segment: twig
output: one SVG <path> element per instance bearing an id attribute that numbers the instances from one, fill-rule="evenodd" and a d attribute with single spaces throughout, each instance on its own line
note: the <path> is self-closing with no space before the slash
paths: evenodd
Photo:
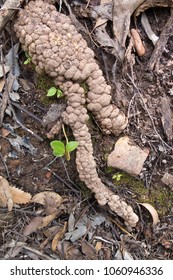
<path id="1" fill-rule="evenodd" d="M 57 174 L 51 170 L 51 169 L 46 166 L 45 168 L 44 166 L 44 169 L 49 171 L 50 172 L 60 181 L 70 189 L 74 192 L 75 192 L 78 197 L 81 197 L 79 196 L 80 190 L 76 190 L 62 178 Z"/>
<path id="2" fill-rule="evenodd" d="M 8 169 L 8 168 L 4 159 L 0 151 L 0 157 L 4 165 L 7 175 L 7 176 L 9 180 L 10 175 Z"/>
<path id="3" fill-rule="evenodd" d="M 152 124 L 154 130 L 156 134 L 163 144 L 168 148 L 172 150 L 173 148 L 166 143 L 162 138 L 158 132 L 154 123 L 153 118 L 152 118 L 148 109 L 140 92 L 137 86 L 129 74 L 127 73 L 128 78 L 129 78 L 132 83 L 134 88 L 135 88 L 137 92 L 136 91 L 136 95 L 134 94 L 135 95 L 131 98 L 135 97 L 138 94 L 141 99 L 143 103 L 143 105 L 149 117 Z"/>
<path id="4" fill-rule="evenodd" d="M 171 10 L 171 15 L 164 27 L 160 35 L 159 39 L 156 44 L 155 48 L 150 59 L 148 63 L 148 69 L 150 70 L 154 70 L 154 67 L 157 71 L 158 69 L 156 68 L 158 68 L 161 56 L 164 50 L 168 40 L 171 35 L 173 35 L 173 7 Z"/>
<path id="5" fill-rule="evenodd" d="M 44 124 L 42 120 L 43 119 L 41 119 L 35 115 L 31 112 L 26 109 L 22 106 L 11 100 L 11 104 L 15 107 L 21 111 L 26 113 L 26 114 L 30 116 L 34 119 L 42 124 L 43 127 L 44 125 Z M 0 97 L 2 97 L 2 95 L 0 92 Z"/>
<path id="6" fill-rule="evenodd" d="M 52 260 L 54 259 L 50 257 L 40 252 L 40 251 L 25 245 L 24 245 L 21 247 L 27 251 L 29 251 L 35 254 L 44 259 L 48 260 Z"/>

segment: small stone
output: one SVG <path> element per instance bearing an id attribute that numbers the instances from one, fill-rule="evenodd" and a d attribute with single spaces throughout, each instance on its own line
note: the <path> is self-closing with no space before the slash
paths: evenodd
<path id="1" fill-rule="evenodd" d="M 170 173 L 165 173 L 163 177 L 161 179 L 162 182 L 166 185 L 170 187 L 173 187 L 173 175 L 169 174 Z"/>
<path id="2" fill-rule="evenodd" d="M 125 136 L 121 138 L 115 143 L 115 147 L 114 150 L 108 157 L 108 166 L 109 166 L 120 169 L 132 175 L 138 175 L 141 171 L 143 167 L 143 165 L 149 153 L 149 150 L 145 148 L 146 149 L 141 149 L 140 147 L 133 143 L 132 142 L 128 136 Z"/>

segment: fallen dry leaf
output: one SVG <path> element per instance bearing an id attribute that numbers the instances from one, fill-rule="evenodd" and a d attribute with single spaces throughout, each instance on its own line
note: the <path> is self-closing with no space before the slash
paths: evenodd
<path id="1" fill-rule="evenodd" d="M 45 202 L 49 199 L 53 199 L 51 200 L 53 201 L 56 203 L 56 207 L 58 207 L 62 204 L 63 200 L 61 196 L 57 193 L 53 192 L 46 191 L 42 192 L 41 192 L 33 196 L 32 200 L 31 201 L 31 202 L 36 203 L 38 203 L 42 205 L 46 205 L 47 202 Z"/>
<path id="2" fill-rule="evenodd" d="M 12 196 L 10 190 L 10 186 L 8 182 L 4 177 L 0 176 L 0 206 L 3 207 L 8 207 L 8 211 L 11 211 L 13 207 L 13 203 Z"/>
<path id="3" fill-rule="evenodd" d="M 43 218 L 39 216 L 38 217 L 34 217 L 28 225 L 24 228 L 24 233 L 23 231 L 24 236 L 28 236 L 29 235 L 37 230 L 40 224 L 42 224 Z"/>
<path id="4" fill-rule="evenodd" d="M 101 241 L 97 241 L 95 247 L 95 249 L 97 253 L 101 250 L 102 246 L 103 246 Z"/>
<path id="5" fill-rule="evenodd" d="M 61 240 L 62 239 L 67 228 L 67 222 L 65 222 L 63 227 L 54 237 L 52 241 L 52 251 L 55 251 L 57 247 L 59 240 Z"/>
<path id="6" fill-rule="evenodd" d="M 148 210 L 152 217 L 153 221 L 153 225 L 155 225 L 160 222 L 158 214 L 156 210 L 151 204 L 147 203 L 138 203 L 143 206 Z"/>
<path id="7" fill-rule="evenodd" d="M 8 211 L 11 211 L 14 203 L 17 204 L 25 204 L 29 202 L 31 198 L 31 196 L 30 194 L 23 191 L 10 185 L 6 179 L 4 177 L 0 176 L 0 206 L 3 207 L 8 207 Z"/>
<path id="8" fill-rule="evenodd" d="M 46 227 L 48 224 L 54 220 L 59 212 L 58 210 L 54 212 L 54 213 L 44 217 L 43 219 L 42 217 L 42 222 L 39 226 L 39 229 Z"/>
<path id="9" fill-rule="evenodd" d="M 13 202 L 17 204 L 26 204 L 30 202 L 31 198 L 31 194 L 25 192 L 20 189 L 16 188 L 12 186 L 11 185 L 10 189 L 12 197 Z"/>
<path id="10" fill-rule="evenodd" d="M 91 260 L 95 260 L 98 259 L 97 254 L 97 253 L 94 247 L 86 241 L 82 241 L 81 243 L 81 247 L 83 254 L 86 254 L 84 255 L 88 258 L 87 259 Z"/>

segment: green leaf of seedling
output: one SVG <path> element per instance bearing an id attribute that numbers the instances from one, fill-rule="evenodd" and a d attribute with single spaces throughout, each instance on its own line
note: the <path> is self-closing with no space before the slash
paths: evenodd
<path id="1" fill-rule="evenodd" d="M 32 57 L 28 57 L 24 62 L 24 65 L 26 65 L 30 63 L 32 59 L 30 58 Z"/>
<path id="2" fill-rule="evenodd" d="M 112 177 L 112 179 L 115 179 L 116 181 L 120 181 L 122 176 L 124 175 L 120 173 L 116 173 L 118 174 L 114 174 Z"/>
<path id="3" fill-rule="evenodd" d="M 50 145 L 53 150 L 53 155 L 58 157 L 62 157 L 65 153 L 65 147 L 64 143 L 60 141 L 55 140 L 51 142 Z"/>
<path id="4" fill-rule="evenodd" d="M 71 142 L 67 143 L 66 147 L 66 151 L 69 152 L 71 152 L 77 148 L 79 144 L 77 141 L 69 141 Z"/>
<path id="5" fill-rule="evenodd" d="M 25 53 L 26 58 L 30 58 L 29 54 L 30 53 L 26 52 Z"/>
<path id="6" fill-rule="evenodd" d="M 51 87 L 48 91 L 47 96 L 54 96 L 56 94 L 57 90 L 55 87 Z"/>
<path id="7" fill-rule="evenodd" d="M 59 98 L 63 96 L 63 94 L 61 90 L 59 89 L 57 89 L 57 97 Z"/>

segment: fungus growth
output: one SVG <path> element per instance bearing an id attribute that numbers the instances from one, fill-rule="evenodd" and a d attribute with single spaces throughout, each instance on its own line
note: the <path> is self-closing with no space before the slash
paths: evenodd
<path id="1" fill-rule="evenodd" d="M 69 17 L 58 12 L 54 6 L 41 0 L 29 2 L 20 12 L 14 27 L 16 34 L 22 45 L 24 51 L 27 51 L 32 58 L 32 62 L 36 65 L 36 71 L 39 73 L 46 72 L 49 76 L 54 77 L 55 85 L 62 90 L 67 99 L 67 106 L 66 111 L 62 113 L 63 122 L 70 126 L 73 132 L 75 138 L 79 143 L 76 156 L 76 164 L 80 179 L 85 182 L 86 186 L 94 192 L 99 204 L 102 205 L 108 204 L 112 211 L 124 219 L 127 225 L 134 227 L 138 221 L 138 217 L 133 211 L 132 207 L 127 205 L 119 196 L 114 194 L 111 190 L 103 184 L 98 176 L 96 169 L 96 164 L 93 155 L 93 148 L 90 134 L 86 123 L 89 117 L 87 113 L 87 109 L 91 111 L 106 134 L 112 133 L 117 135 L 127 126 L 127 117 L 113 104 L 111 104 L 111 87 L 107 84 L 99 67 L 95 60 L 93 51 L 88 47 L 86 42 L 78 32 L 72 23 Z M 83 89 L 79 83 L 83 81 L 87 83 L 89 90 L 86 97 Z"/>

